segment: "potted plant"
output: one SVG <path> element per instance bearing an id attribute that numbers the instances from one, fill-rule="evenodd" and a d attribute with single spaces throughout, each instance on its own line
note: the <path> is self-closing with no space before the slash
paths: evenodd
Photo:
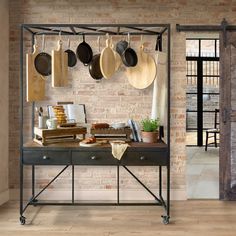
<path id="1" fill-rule="evenodd" d="M 148 143 L 156 143 L 158 139 L 159 135 L 159 131 L 158 129 L 160 125 L 159 119 L 154 119 L 146 118 L 142 120 L 141 121 L 141 125 L 142 127 L 141 134 L 143 142 Z"/>

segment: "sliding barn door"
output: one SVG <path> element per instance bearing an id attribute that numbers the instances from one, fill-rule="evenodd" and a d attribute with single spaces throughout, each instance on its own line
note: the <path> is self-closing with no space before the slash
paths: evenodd
<path id="1" fill-rule="evenodd" d="M 220 88 L 220 200 L 236 200 L 236 32 L 227 32 L 227 36 L 224 40 L 223 34 L 220 35 L 220 73 L 221 77 Z"/>

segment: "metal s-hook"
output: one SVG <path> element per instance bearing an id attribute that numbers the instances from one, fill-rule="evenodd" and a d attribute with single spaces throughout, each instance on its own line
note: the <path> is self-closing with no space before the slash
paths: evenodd
<path id="1" fill-rule="evenodd" d="M 44 51 L 45 47 L 45 34 L 43 34 L 42 37 L 42 51 Z"/>
<path id="2" fill-rule="evenodd" d="M 98 36 L 97 41 L 99 53 L 100 53 L 100 36 Z"/>
<path id="3" fill-rule="evenodd" d="M 59 39 L 61 42 L 61 30 L 60 28 L 59 35 Z"/>
<path id="4" fill-rule="evenodd" d="M 129 31 L 127 35 L 128 39 L 127 37 L 128 43 L 128 47 L 130 47 L 130 35 Z"/>
<path id="5" fill-rule="evenodd" d="M 143 43 L 143 35 L 141 33 L 140 40 L 141 46 Z"/>

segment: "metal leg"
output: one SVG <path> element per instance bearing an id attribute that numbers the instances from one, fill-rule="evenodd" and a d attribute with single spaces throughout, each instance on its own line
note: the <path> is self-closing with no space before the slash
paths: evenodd
<path id="1" fill-rule="evenodd" d="M 117 165 L 117 204 L 119 205 L 120 202 L 119 197 L 119 165 Z"/>
<path id="2" fill-rule="evenodd" d="M 205 151 L 207 151 L 208 141 L 208 134 L 210 133 L 206 132 L 206 138 Z"/>
<path id="3" fill-rule="evenodd" d="M 36 166 L 32 165 L 32 197 L 34 197 L 35 193 L 35 167 Z"/>
<path id="4" fill-rule="evenodd" d="M 165 224 L 169 224 L 170 214 L 170 164 L 168 164 L 167 169 L 167 193 L 166 208 L 166 215 L 162 215 L 164 225 Z"/>
<path id="5" fill-rule="evenodd" d="M 159 196 L 162 197 L 162 166 L 159 166 Z"/>
<path id="6" fill-rule="evenodd" d="M 32 165 L 32 199 L 33 199 L 32 202 L 37 202 L 37 199 L 34 198 L 35 196 L 35 167 L 36 166 Z M 36 206 L 35 204 L 34 206 Z"/>
<path id="7" fill-rule="evenodd" d="M 26 218 L 23 215 L 24 211 L 23 200 L 23 188 L 24 188 L 23 184 L 23 180 L 24 176 L 23 175 L 24 167 L 22 161 L 20 163 L 20 222 L 23 226 L 25 223 Z"/>
<path id="8" fill-rule="evenodd" d="M 217 147 L 217 133 L 214 133 L 214 139 L 215 147 Z"/>
<path id="9" fill-rule="evenodd" d="M 72 165 L 72 203 L 74 203 L 74 165 Z"/>

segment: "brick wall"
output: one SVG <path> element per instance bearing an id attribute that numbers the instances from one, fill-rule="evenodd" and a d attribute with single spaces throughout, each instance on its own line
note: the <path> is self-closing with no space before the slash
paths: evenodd
<path id="1" fill-rule="evenodd" d="M 172 23 L 172 28 L 171 88 L 171 185 L 172 189 L 182 191 L 182 198 L 185 198 L 185 160 L 186 156 L 185 149 L 185 122 L 186 100 L 185 92 L 186 88 L 185 69 L 185 34 L 175 32 L 175 23 L 186 24 L 219 24 L 224 16 L 233 24 L 236 20 L 236 4 L 229 0 L 210 1 L 168 0 L 148 1 L 136 0 L 119 1 L 115 0 L 108 1 L 104 0 L 100 1 L 48 0 L 37 1 L 33 0 L 10 0 L 10 86 L 10 121 L 10 149 L 10 188 L 17 189 L 19 181 L 19 176 L 17 171 L 19 163 L 19 155 L 18 150 L 19 146 L 19 99 L 19 23 L 26 23 Z M 85 103 L 87 108 L 89 121 L 101 120 L 110 122 L 116 120 L 125 120 L 131 116 L 137 119 L 150 114 L 152 87 L 140 91 L 133 89 L 127 82 L 121 69 L 111 80 L 96 84 L 89 76 L 85 68 L 80 65 L 70 71 L 70 88 L 66 88 L 55 90 L 48 88 L 47 94 L 48 100 L 72 100 L 77 103 Z M 83 189 L 114 189 L 116 185 L 114 169 L 105 167 L 93 168 L 82 167 L 76 182 L 77 187 Z M 144 181 L 154 188 L 157 187 L 153 176 L 157 176 L 156 168 L 133 168 L 144 177 Z M 55 168 L 38 171 L 39 184 L 44 184 L 56 172 Z M 60 189 L 70 188 L 69 171 L 63 178 L 55 184 Z M 127 189 L 138 188 L 137 184 L 126 175 L 122 181 L 122 187 Z M 26 105 L 26 115 L 25 119 L 26 131 L 30 128 L 27 124 L 30 119 L 30 114 Z M 55 40 L 48 41 L 48 47 L 52 48 L 55 44 Z M 26 179 L 29 183 L 30 172 L 26 172 Z M 148 43 L 148 50 L 152 50 L 153 45 Z M 26 46 L 30 46 L 26 40 Z M 75 40 L 72 45 L 76 45 Z"/>

